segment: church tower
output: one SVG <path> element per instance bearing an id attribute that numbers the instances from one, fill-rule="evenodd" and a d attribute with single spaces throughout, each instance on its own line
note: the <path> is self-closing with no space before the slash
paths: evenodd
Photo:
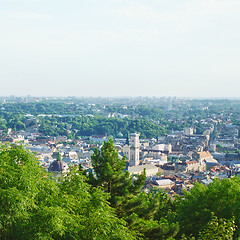
<path id="1" fill-rule="evenodd" d="M 130 158 L 129 165 L 131 166 L 135 166 L 139 165 L 139 157 L 140 143 L 139 138 L 140 134 L 135 133 L 131 133 L 130 136 Z"/>

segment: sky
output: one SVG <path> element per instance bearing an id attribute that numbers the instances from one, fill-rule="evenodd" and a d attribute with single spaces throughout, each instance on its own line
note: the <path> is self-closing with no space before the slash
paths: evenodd
<path id="1" fill-rule="evenodd" d="M 240 0 L 67 0 L 0 0 L 0 96 L 14 95 L 19 96 L 100 96 L 104 97 L 115 96 L 153 96 L 160 97 L 165 96 L 188 97 L 240 97 Z"/>

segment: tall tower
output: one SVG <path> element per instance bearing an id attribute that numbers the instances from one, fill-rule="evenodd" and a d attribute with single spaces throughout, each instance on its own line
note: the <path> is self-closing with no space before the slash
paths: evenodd
<path id="1" fill-rule="evenodd" d="M 130 136 L 130 158 L 129 165 L 131 166 L 135 166 L 139 165 L 139 153 L 140 145 L 139 138 L 140 134 L 135 133 L 131 133 Z"/>

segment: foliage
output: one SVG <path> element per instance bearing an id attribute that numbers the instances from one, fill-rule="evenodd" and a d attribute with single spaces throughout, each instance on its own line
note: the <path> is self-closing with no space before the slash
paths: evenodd
<path id="1" fill-rule="evenodd" d="M 191 237 L 186 237 L 185 233 L 180 240 L 196 240 L 194 239 L 203 240 L 215 239 L 218 240 L 218 239 L 225 240 L 233 240 L 234 238 L 234 233 L 236 229 L 235 222 L 233 219 L 227 220 L 223 218 L 218 219 L 214 214 L 215 213 L 211 213 L 211 219 L 207 224 L 204 229 L 200 232 L 199 231 L 199 235 L 197 238 L 190 236 Z"/>
<path id="2" fill-rule="evenodd" d="M 93 175 L 90 175 L 90 182 L 95 186 L 101 186 L 104 190 L 110 194 L 110 202 L 112 206 L 116 207 L 122 205 L 127 198 L 133 194 L 139 193 L 144 185 L 145 179 L 145 174 L 140 175 L 137 180 L 133 183 L 133 176 L 130 176 L 129 172 L 124 170 L 126 167 L 126 160 L 125 156 L 121 159 L 119 158 L 117 149 L 115 150 L 113 139 L 109 139 L 109 141 L 104 143 L 100 151 L 96 148 L 92 157 L 92 163 L 96 177 L 93 177 Z"/>
<path id="3" fill-rule="evenodd" d="M 215 239 L 228 240 L 232 240 L 234 235 L 234 231 L 236 230 L 235 225 L 235 223 L 233 219 L 228 220 L 224 219 L 223 218 L 219 219 L 212 213 L 212 215 L 211 219 L 208 223 L 207 225 L 202 232 L 199 233 L 199 237 L 198 239 L 202 240 Z"/>
<path id="4" fill-rule="evenodd" d="M 165 193 L 157 191 L 152 191 L 151 193 L 147 194 L 141 191 L 145 181 L 145 171 L 141 175 L 135 176 L 137 178 L 134 180 L 133 176 L 130 176 L 128 171 L 124 171 L 126 164 L 125 156 L 122 160 L 119 159 L 117 150 L 115 150 L 113 141 L 111 138 L 109 141 L 104 143 L 100 151 L 96 149 L 92 158 L 92 162 L 96 176 L 90 174 L 89 181 L 95 186 L 101 186 L 105 192 L 110 193 L 110 203 L 116 210 L 119 217 L 126 220 L 130 230 L 136 232 L 139 238 L 148 239 L 167 239 L 168 237 L 172 237 L 176 235 L 178 231 L 178 225 L 175 223 L 171 223 L 169 219 L 173 220 L 171 209 L 170 199 L 166 195 Z M 168 201 L 169 205 L 165 206 Z"/>
<path id="5" fill-rule="evenodd" d="M 184 234 L 188 236 L 192 235 L 196 237 L 198 236 L 199 232 L 202 232 L 204 228 L 208 225 L 212 218 L 212 212 L 217 218 L 222 219 L 231 220 L 234 216 L 237 228 L 239 228 L 240 224 L 240 214 L 239 210 L 240 194 L 240 179 L 236 177 L 222 180 L 216 179 L 207 187 L 202 184 L 196 184 L 194 188 L 189 192 L 184 192 L 184 197 L 180 200 L 178 210 L 178 221 L 180 225 L 181 230 L 179 234 Z M 239 234 L 238 229 L 235 233 L 237 237 Z"/>
<path id="6" fill-rule="evenodd" d="M 51 99 L 38 102 L 20 103 L 22 102 L 5 103 L 0 106 L 0 131 L 10 127 L 14 130 L 24 130 L 34 126 L 38 126 L 41 133 L 45 135 L 54 136 L 63 135 L 72 139 L 83 136 L 100 135 L 105 135 L 117 137 L 121 131 L 125 138 L 129 132 L 141 132 L 141 138 L 154 138 L 168 134 L 173 130 L 182 131 L 184 127 L 191 126 L 195 128 L 197 134 L 202 134 L 206 126 L 200 121 L 204 119 L 214 119 L 224 121 L 230 120 L 239 128 L 239 101 L 237 100 L 186 100 L 179 100 L 173 101 L 173 110 L 169 111 L 165 109 L 166 103 L 166 99 L 114 99 L 110 100 L 97 98 L 95 99 L 71 99 L 69 102 L 68 99 Z M 215 131 L 212 135 L 212 139 L 216 139 L 220 132 Z M 115 116 L 108 118 L 109 114 Z M 208 107 L 203 111 L 203 106 Z"/>
<path id="7" fill-rule="evenodd" d="M 230 240 L 239 238 L 240 212 L 239 208 L 240 198 L 240 179 L 236 177 L 231 179 L 220 180 L 216 179 L 208 187 L 197 183 L 192 190 L 184 193 L 184 197 L 173 200 L 163 191 L 154 188 L 149 192 L 141 191 L 145 178 L 144 174 L 133 179 L 125 169 L 125 159 L 120 160 L 112 140 L 104 143 L 101 150 L 96 150 L 93 159 L 96 175 L 86 176 L 83 170 L 73 168 L 57 182 L 52 179 L 45 170 L 38 165 L 35 157 L 21 146 L 2 145 L 0 152 L 0 239 L 107 239 L 197 239 L 201 240 L 216 239 Z"/>
<path id="8" fill-rule="evenodd" d="M 115 215 L 114 211 L 109 205 L 107 201 L 108 195 L 97 188 L 92 189 L 90 185 L 86 183 L 85 177 L 80 172 L 73 169 L 70 173 L 63 177 L 61 183 L 57 183 L 49 178 L 47 173 L 38 165 L 34 156 L 19 146 L 2 146 L 0 155 L 0 239 L 135 239 L 125 226 L 124 220 L 118 219 Z"/>

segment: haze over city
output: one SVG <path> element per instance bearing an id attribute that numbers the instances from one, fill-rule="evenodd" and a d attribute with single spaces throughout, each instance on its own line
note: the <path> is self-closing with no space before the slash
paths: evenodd
<path id="1" fill-rule="evenodd" d="M 13 95 L 20 96 L 28 95 L 37 96 L 166 96 L 189 97 L 239 97 L 240 77 L 239 59 L 240 49 L 239 45 L 240 35 L 238 30 L 240 19 L 240 1 L 234 0 L 192 0 L 174 1 L 153 0 L 149 1 L 123 0 L 48 1 L 44 0 L 0 0 L 0 25 L 1 29 L 0 48 L 0 62 L 1 96 Z"/>

